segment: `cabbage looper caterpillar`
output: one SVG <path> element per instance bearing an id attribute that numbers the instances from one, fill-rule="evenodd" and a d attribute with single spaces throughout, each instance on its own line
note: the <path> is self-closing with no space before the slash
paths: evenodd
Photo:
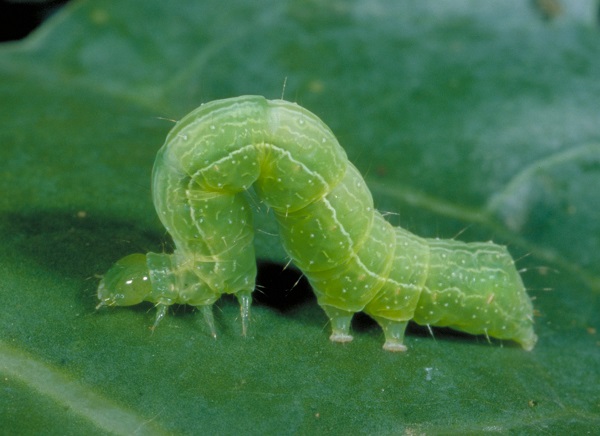
<path id="1" fill-rule="evenodd" d="M 465 243 L 453 240 L 426 239 L 389 224 L 374 207 L 370 191 L 329 128 L 315 115 L 296 104 L 280 100 L 270 101 L 258 96 L 243 96 L 204 104 L 180 120 L 168 135 L 156 158 L 152 180 L 153 200 L 160 219 L 173 238 L 176 248 L 173 254 L 133 254 L 118 261 L 101 280 L 97 291 L 101 306 L 127 306 L 150 300 L 157 306 L 156 327 L 171 304 L 188 304 L 201 308 L 212 333 L 216 337 L 211 305 L 224 293 L 235 294 L 240 302 L 243 333 L 246 334 L 256 271 L 251 210 L 244 193 L 252 185 L 259 198 L 274 211 L 285 250 L 310 282 L 321 306 L 332 323 L 331 341 L 347 342 L 353 339 L 348 330 L 354 313 L 364 311 L 382 327 L 386 339 L 383 348 L 390 351 L 405 351 L 404 334 L 409 319 L 422 325 L 445 326 L 465 332 L 516 341 L 527 351 L 533 348 L 537 338 L 533 330 L 533 308 L 513 261 L 505 247 L 490 243 Z"/>

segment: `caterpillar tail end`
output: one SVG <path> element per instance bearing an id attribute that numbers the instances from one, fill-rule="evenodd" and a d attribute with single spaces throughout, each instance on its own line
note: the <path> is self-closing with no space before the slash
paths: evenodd
<path id="1" fill-rule="evenodd" d="M 354 313 L 336 308 L 332 306 L 322 306 L 330 320 L 332 332 L 329 338 L 332 342 L 345 343 L 353 341 L 353 337 L 349 332 L 352 318 Z"/>

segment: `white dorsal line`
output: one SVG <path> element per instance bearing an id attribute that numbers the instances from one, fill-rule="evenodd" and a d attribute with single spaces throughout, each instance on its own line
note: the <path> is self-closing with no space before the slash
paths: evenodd
<path id="1" fill-rule="evenodd" d="M 309 174 L 316 179 L 318 179 L 324 188 L 324 192 L 330 192 L 332 188 L 321 175 L 317 173 L 309 168 L 302 162 L 293 157 L 290 151 L 277 146 L 273 144 L 264 144 L 265 147 L 271 148 L 276 150 L 284 155 L 292 162 L 302 168 L 302 170 Z"/>

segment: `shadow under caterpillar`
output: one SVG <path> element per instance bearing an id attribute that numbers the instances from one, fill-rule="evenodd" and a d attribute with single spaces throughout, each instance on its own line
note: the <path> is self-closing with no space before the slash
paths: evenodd
<path id="1" fill-rule="evenodd" d="M 444 326 L 465 332 L 514 341 L 530 351 L 538 340 L 533 329 L 533 307 L 510 255 L 505 247 L 491 243 L 466 243 L 454 240 L 426 239 L 389 224 L 373 206 L 372 196 L 358 170 L 352 165 L 330 129 L 315 115 L 294 103 L 255 96 L 242 96 L 204 104 L 180 120 L 168 135 L 156 158 L 152 179 L 153 200 L 159 217 L 176 244 L 173 254 L 132 254 L 118 261 L 103 277 L 98 288 L 99 306 L 125 306 L 150 301 L 157 306 L 156 327 L 171 304 L 187 304 L 201 308 L 212 334 L 217 337 L 211 307 L 222 294 L 235 294 L 240 302 L 243 335 L 246 334 L 257 269 L 253 243 L 254 233 L 250 206 L 244 192 L 253 186 L 257 194 L 275 213 L 283 246 L 295 264 L 307 278 L 331 323 L 331 341 L 346 342 L 353 340 L 349 330 L 353 314 L 362 310 L 380 325 L 385 335 L 384 350 L 405 351 L 404 334 L 409 319 L 423 325 Z"/>

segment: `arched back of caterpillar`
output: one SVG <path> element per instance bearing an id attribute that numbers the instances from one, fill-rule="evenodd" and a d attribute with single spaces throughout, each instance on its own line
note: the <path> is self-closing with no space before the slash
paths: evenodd
<path id="1" fill-rule="evenodd" d="M 155 325 L 162 319 L 169 304 L 187 304 L 202 308 L 212 333 L 216 337 L 211 306 L 224 293 L 235 294 L 240 302 L 243 333 L 247 331 L 252 292 L 255 286 L 256 268 L 251 210 L 244 192 L 252 186 L 257 194 L 275 213 L 283 245 L 293 262 L 308 279 L 332 326 L 331 341 L 342 342 L 353 340 L 349 330 L 353 314 L 362 310 L 378 322 L 385 334 L 384 350 L 405 351 L 404 334 L 409 319 L 423 325 L 445 326 L 469 333 L 516 341 L 526 350 L 532 350 L 537 339 L 533 329 L 533 308 L 513 261 L 505 247 L 490 243 L 465 243 L 453 240 L 424 239 L 390 224 L 374 209 L 371 194 L 357 169 L 352 165 L 331 131 L 318 117 L 296 104 L 280 100 L 270 101 L 258 96 L 243 96 L 204 104 L 179 121 L 169 134 L 155 161 L 152 180 L 153 199 L 159 217 L 176 244 L 174 254 L 133 254 L 118 261 L 101 280 L 98 290 L 99 306 L 131 305 L 146 301 L 154 302 L 158 309 Z"/>

